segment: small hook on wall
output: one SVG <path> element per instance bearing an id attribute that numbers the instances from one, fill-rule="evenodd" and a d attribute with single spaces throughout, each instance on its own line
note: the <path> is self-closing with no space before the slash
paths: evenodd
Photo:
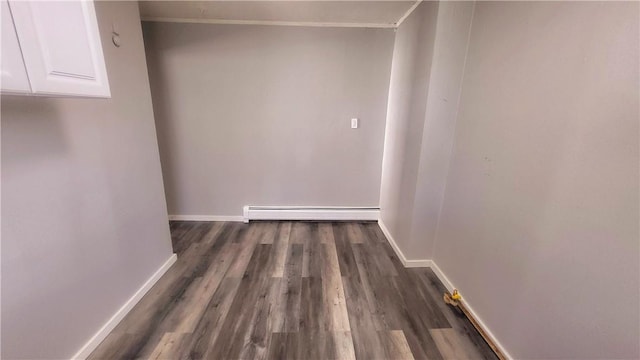
<path id="1" fill-rule="evenodd" d="M 112 43 L 113 43 L 115 47 L 119 48 L 121 45 L 121 41 L 120 36 L 117 30 L 116 25 L 117 24 L 112 24 Z"/>
<path id="2" fill-rule="evenodd" d="M 114 45 L 114 46 L 119 48 L 121 45 L 121 40 L 119 34 L 115 32 L 113 32 L 112 35 L 112 41 Z"/>

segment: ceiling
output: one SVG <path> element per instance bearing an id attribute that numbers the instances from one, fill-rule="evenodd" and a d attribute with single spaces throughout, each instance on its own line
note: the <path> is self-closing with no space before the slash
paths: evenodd
<path id="1" fill-rule="evenodd" d="M 295 25 L 306 26 L 338 26 L 361 27 L 396 27 L 419 2 L 402 0 L 390 1 L 309 1 L 305 0 L 289 1 L 183 1 L 139 1 L 142 21 L 160 21 L 249 24 Z"/>

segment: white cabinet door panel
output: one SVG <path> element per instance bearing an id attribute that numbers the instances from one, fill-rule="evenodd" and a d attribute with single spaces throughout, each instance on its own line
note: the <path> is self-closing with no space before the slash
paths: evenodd
<path id="1" fill-rule="evenodd" d="M 107 75 L 93 2 L 77 0 L 67 1 L 17 1 L 9 0 L 15 26 L 22 50 L 33 94 L 48 94 L 110 97 L 110 93 Z"/>
<path id="2" fill-rule="evenodd" d="M 1 89 L 3 92 L 16 93 L 30 93 L 31 91 L 19 44 L 8 4 L 6 0 L 0 0 L 1 32 L 1 59 L 0 67 L 1 78 L 0 76 Z"/>

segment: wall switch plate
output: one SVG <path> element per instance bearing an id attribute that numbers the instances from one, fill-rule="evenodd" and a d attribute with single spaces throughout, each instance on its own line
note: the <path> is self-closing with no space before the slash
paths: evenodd
<path id="1" fill-rule="evenodd" d="M 358 118 L 352 118 L 351 121 L 351 128 L 353 129 L 357 129 L 358 127 Z"/>

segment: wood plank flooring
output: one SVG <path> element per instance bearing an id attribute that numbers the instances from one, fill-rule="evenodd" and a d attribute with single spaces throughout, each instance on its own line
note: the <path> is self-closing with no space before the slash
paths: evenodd
<path id="1" fill-rule="evenodd" d="M 91 355 L 90 359 L 370 359 L 496 359 L 495 355 L 466 318 L 458 311 L 444 304 L 442 297 L 445 288 L 429 268 L 406 269 L 402 266 L 376 223 L 368 222 L 253 222 L 249 224 L 230 222 L 170 222 L 174 250 L 179 259 Z"/>

